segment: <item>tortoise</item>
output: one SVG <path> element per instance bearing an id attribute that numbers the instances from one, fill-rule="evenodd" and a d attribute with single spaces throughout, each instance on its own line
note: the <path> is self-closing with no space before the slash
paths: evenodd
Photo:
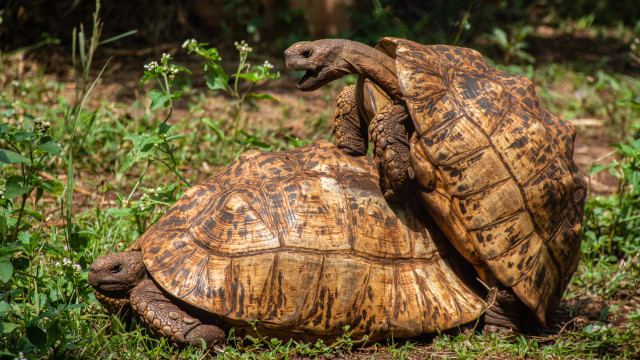
<path id="1" fill-rule="evenodd" d="M 284 52 L 288 70 L 306 70 L 296 88 L 303 91 L 314 90 L 346 74 L 359 73 L 357 83 L 344 89 L 338 97 L 335 122 L 335 143 L 347 154 L 357 156 L 366 153 L 370 139 L 386 199 L 396 200 L 408 192 L 414 192 L 457 250 L 473 265 L 486 286 L 491 287 L 496 302 L 487 310 L 485 331 L 520 331 L 523 318 L 532 318 L 544 327 L 553 314 L 578 264 L 581 239 L 581 225 L 587 184 L 573 161 L 573 145 L 576 133 L 573 127 L 540 105 L 532 82 L 524 76 L 509 74 L 493 67 L 475 50 L 460 47 L 440 45 L 423 45 L 399 38 L 383 38 L 375 48 L 353 41 L 338 39 L 296 43 Z"/>
<path id="2" fill-rule="evenodd" d="M 168 211 L 125 252 L 100 257 L 90 266 L 88 280 L 95 290 L 96 298 L 112 313 L 129 306 L 155 334 L 167 337 L 175 345 L 199 345 L 202 338 L 210 348 L 225 341 L 225 330 L 234 326 L 236 334 L 252 333 L 250 322 L 258 320 L 256 327 L 261 335 L 304 340 L 336 340 L 348 325 L 353 339 L 367 337 L 373 342 L 388 337 L 408 337 L 454 328 L 478 319 L 486 305 L 480 293 L 465 276 L 474 270 L 452 247 L 414 197 L 401 204 L 388 204 L 380 191 L 376 170 L 371 158 L 347 156 L 332 144 L 322 141 L 279 153 L 252 151 L 245 153 L 223 170 L 187 191 Z"/>

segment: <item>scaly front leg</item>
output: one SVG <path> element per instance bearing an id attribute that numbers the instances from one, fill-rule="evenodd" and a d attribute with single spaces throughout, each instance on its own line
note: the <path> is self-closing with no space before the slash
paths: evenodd
<path id="1" fill-rule="evenodd" d="M 334 131 L 335 135 L 334 144 L 346 154 L 352 156 L 361 156 L 366 155 L 368 146 L 366 125 L 359 115 L 355 98 L 355 86 L 353 85 L 344 88 L 336 100 L 337 104 L 335 115 Z"/>
<path id="2" fill-rule="evenodd" d="M 410 159 L 409 134 L 413 132 L 413 125 L 404 107 L 399 105 L 390 105 L 375 115 L 369 126 L 369 136 L 373 145 L 374 159 L 380 175 L 380 185 L 385 198 L 390 201 L 401 201 L 408 195 L 411 185 L 411 181 L 415 176 Z"/>
<path id="3" fill-rule="evenodd" d="M 132 291 L 130 299 L 130 303 L 133 310 L 139 313 L 140 318 L 143 322 L 154 334 L 167 337 L 173 345 L 180 346 L 192 345 L 200 348 L 201 344 L 200 338 L 204 340 L 208 348 L 213 348 L 214 345 L 224 344 L 226 339 L 225 334 L 219 327 L 211 324 L 205 324 L 201 321 L 187 313 L 169 299 L 165 295 L 151 280 L 147 279 Z"/>

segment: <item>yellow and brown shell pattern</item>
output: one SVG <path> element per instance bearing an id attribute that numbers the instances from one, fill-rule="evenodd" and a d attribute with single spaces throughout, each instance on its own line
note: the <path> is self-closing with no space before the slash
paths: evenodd
<path id="1" fill-rule="evenodd" d="M 131 248 L 142 250 L 145 264 L 152 278 L 171 295 L 208 312 L 239 329 L 248 328 L 247 321 L 259 320 L 258 327 L 262 334 L 298 338 L 336 338 L 347 324 L 355 337 L 370 335 L 372 340 L 393 336 L 406 337 L 447 329 L 469 322 L 480 316 L 485 303 L 461 278 L 463 261 L 426 214 L 421 214 L 420 205 L 415 199 L 390 207 L 379 190 L 377 172 L 370 158 L 345 156 L 331 143 L 321 141 L 295 149 L 278 153 L 251 151 L 241 156 L 222 171 L 189 190 Z"/>
<path id="2" fill-rule="evenodd" d="M 581 240 L 581 223 L 586 192 L 585 181 L 573 161 L 574 127 L 541 107 L 532 82 L 525 77 L 504 72 L 494 68 L 475 50 L 450 46 L 424 46 L 407 40 L 388 38 L 382 40 L 379 48 L 396 58 L 397 73 L 401 89 L 418 135 L 417 150 L 436 168 L 437 184 L 435 191 L 420 194 L 423 202 L 443 230 L 465 257 L 478 267 L 485 266 L 503 284 L 512 288 L 521 300 L 535 313 L 543 325 L 554 311 L 578 263 Z"/>

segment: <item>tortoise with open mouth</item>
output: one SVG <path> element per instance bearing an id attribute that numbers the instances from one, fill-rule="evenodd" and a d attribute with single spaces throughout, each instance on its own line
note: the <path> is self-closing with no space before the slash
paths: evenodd
<path id="1" fill-rule="evenodd" d="M 347 154 L 356 156 L 365 154 L 370 139 L 380 174 L 380 184 L 387 199 L 395 201 L 412 192 L 420 198 L 423 205 L 459 252 L 473 265 L 486 285 L 494 288 L 495 304 L 487 310 L 486 330 L 519 329 L 527 307 L 541 325 L 545 325 L 554 312 L 578 264 L 581 240 L 581 224 L 586 193 L 586 182 L 573 161 L 573 145 L 575 134 L 573 127 L 541 106 L 531 81 L 523 76 L 506 73 L 493 67 L 475 50 L 453 46 L 423 45 L 399 38 L 383 38 L 375 48 L 350 40 L 330 39 L 296 43 L 285 51 L 287 69 L 306 71 L 296 88 L 303 91 L 314 90 L 347 74 L 359 73 L 357 83 L 344 89 L 338 98 L 335 123 L 335 144 Z"/>

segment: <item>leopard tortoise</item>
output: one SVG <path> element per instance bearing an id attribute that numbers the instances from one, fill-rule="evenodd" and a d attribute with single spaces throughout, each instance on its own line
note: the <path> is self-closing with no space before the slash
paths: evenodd
<path id="1" fill-rule="evenodd" d="M 249 321 L 258 320 L 257 328 L 261 335 L 308 340 L 318 339 L 335 340 L 348 324 L 354 338 L 369 336 L 372 341 L 388 337 L 409 337 L 451 328 L 478 319 L 486 304 L 463 275 L 474 271 L 451 246 L 439 229 L 421 209 L 420 201 L 412 199 L 402 204 L 388 204 L 380 191 L 376 169 L 370 157 L 348 157 L 328 141 L 315 143 L 280 153 L 248 151 L 223 170 L 186 192 L 166 213 L 126 251 L 98 258 L 90 267 L 88 280 L 101 303 L 113 313 L 129 307 L 153 332 L 177 345 L 199 344 L 203 338 L 209 347 L 225 342 L 225 330 L 233 326 L 237 334 L 251 332 Z"/>
<path id="2" fill-rule="evenodd" d="M 475 268 L 484 284 L 491 287 L 495 302 L 487 311 L 485 329 L 491 331 L 520 330 L 521 320 L 533 314 L 534 321 L 544 326 L 554 312 L 567 285 L 577 266 L 581 241 L 581 223 L 586 192 L 585 181 L 573 161 L 574 128 L 542 107 L 530 79 L 495 69 L 476 51 L 459 47 L 439 45 L 427 46 L 396 38 L 383 38 L 375 49 L 361 43 L 338 39 L 296 43 L 284 52 L 288 70 L 306 70 L 296 88 L 303 91 L 314 90 L 346 74 L 360 73 L 356 85 L 345 88 L 338 98 L 335 125 L 335 142 L 346 154 L 363 155 L 370 139 L 386 199 L 393 200 L 412 190 L 455 247 Z"/>

